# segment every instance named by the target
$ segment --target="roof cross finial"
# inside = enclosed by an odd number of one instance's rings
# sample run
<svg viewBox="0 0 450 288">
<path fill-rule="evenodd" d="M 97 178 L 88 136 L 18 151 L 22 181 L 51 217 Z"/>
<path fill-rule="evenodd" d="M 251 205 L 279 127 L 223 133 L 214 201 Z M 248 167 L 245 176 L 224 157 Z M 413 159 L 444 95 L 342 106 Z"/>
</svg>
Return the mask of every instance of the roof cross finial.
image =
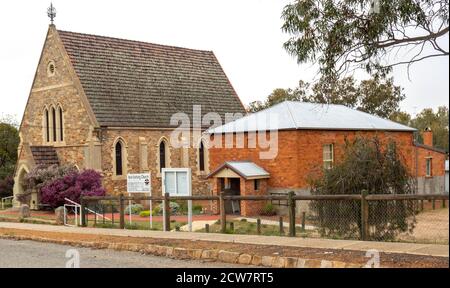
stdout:
<svg viewBox="0 0 450 288">
<path fill-rule="evenodd" d="M 51 4 L 49 8 L 47 10 L 47 14 L 51 21 L 52 26 L 54 22 L 54 18 L 56 17 L 56 10 L 53 5 L 51 1 Z"/>
</svg>

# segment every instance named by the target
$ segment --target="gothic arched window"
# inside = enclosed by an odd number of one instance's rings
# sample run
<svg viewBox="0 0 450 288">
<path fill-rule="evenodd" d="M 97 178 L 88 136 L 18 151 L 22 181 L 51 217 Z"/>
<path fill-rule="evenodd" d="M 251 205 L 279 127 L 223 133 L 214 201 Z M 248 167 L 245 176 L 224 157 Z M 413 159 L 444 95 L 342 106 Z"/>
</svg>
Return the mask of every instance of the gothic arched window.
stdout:
<svg viewBox="0 0 450 288">
<path fill-rule="evenodd" d="M 199 170 L 201 171 L 205 171 L 205 149 L 203 141 L 200 142 L 199 151 Z"/>
<path fill-rule="evenodd" d="M 63 135 L 64 131 L 63 122 L 63 111 L 60 105 L 58 108 L 59 124 L 59 133 L 60 139 L 58 140 L 62 141 L 64 140 L 64 136 Z"/>
<path fill-rule="evenodd" d="M 44 126 L 45 136 L 46 142 L 50 142 L 50 129 L 49 112 L 47 108 L 46 108 L 44 112 Z"/>
<path fill-rule="evenodd" d="M 53 141 L 56 142 L 57 140 L 57 131 L 56 122 L 57 124 L 56 117 L 56 111 L 54 107 L 52 107 L 52 127 L 53 137 Z"/>
<path fill-rule="evenodd" d="M 119 141 L 118 141 L 115 146 L 115 174 L 119 176 L 122 175 L 123 175 L 123 147 L 122 143 Z"/>
<path fill-rule="evenodd" d="M 159 162 L 160 170 L 161 172 L 163 168 L 166 168 L 166 159 L 167 155 L 166 150 L 166 143 L 165 141 L 161 141 L 159 147 Z"/>
</svg>

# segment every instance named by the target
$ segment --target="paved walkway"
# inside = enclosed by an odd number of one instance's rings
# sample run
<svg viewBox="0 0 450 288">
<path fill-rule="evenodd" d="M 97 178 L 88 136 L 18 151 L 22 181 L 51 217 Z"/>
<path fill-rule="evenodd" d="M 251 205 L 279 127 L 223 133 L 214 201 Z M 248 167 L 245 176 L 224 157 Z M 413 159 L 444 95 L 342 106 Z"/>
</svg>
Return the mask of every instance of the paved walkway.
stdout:
<svg viewBox="0 0 450 288">
<path fill-rule="evenodd" d="M 390 253 L 403 253 L 410 254 L 449 257 L 449 245 L 425 244 L 388 242 L 361 241 L 305 238 L 294 238 L 273 236 L 244 235 L 189 232 L 166 232 L 156 231 L 128 230 L 93 228 L 72 227 L 19 223 L 12 223 L 0 222 L 0 228 L 32 230 L 51 232 L 56 232 L 118 236 L 133 237 L 147 237 L 163 239 L 174 239 L 212 241 L 246 244 L 267 245 L 329 249 L 338 249 L 364 251 L 375 249 L 381 252 Z"/>
</svg>

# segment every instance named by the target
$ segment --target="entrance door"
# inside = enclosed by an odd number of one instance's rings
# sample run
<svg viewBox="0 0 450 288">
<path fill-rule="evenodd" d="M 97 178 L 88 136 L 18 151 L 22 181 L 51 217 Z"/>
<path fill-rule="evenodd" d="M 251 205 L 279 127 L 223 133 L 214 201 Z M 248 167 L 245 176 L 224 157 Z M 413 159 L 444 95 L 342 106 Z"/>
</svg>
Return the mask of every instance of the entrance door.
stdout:
<svg viewBox="0 0 450 288">
<path fill-rule="evenodd" d="M 228 178 L 229 182 L 229 187 L 224 189 L 223 192 L 224 192 L 226 196 L 239 196 L 240 194 L 240 179 L 238 178 Z M 234 200 L 230 200 L 232 201 L 226 201 L 225 204 L 225 210 L 227 214 L 240 214 L 240 201 Z"/>
</svg>

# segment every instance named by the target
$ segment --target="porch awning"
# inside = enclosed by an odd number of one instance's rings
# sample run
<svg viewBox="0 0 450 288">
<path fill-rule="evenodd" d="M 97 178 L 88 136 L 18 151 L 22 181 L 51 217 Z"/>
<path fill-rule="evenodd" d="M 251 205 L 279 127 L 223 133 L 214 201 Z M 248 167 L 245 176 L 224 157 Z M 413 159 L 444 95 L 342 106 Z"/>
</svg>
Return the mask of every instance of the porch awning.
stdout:
<svg viewBox="0 0 450 288">
<path fill-rule="evenodd" d="M 227 161 L 218 168 L 208 175 L 208 179 L 209 178 L 216 176 L 224 170 L 228 169 L 247 180 L 256 179 L 270 178 L 270 173 L 261 167 L 254 163 L 249 161 Z"/>
</svg>

